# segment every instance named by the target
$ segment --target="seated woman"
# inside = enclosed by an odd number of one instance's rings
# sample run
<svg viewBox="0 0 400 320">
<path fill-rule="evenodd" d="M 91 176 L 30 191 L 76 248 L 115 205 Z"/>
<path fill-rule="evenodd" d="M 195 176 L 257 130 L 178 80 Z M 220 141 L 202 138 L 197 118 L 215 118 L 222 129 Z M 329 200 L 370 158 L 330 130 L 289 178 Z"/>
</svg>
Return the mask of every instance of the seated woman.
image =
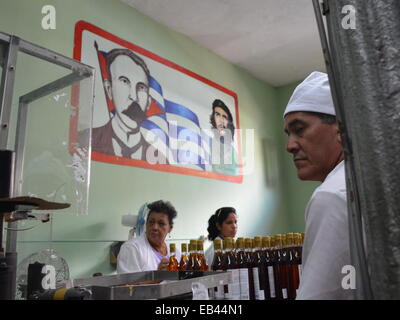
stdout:
<svg viewBox="0 0 400 320">
<path fill-rule="evenodd" d="M 219 209 L 209 218 L 207 232 L 208 230 L 208 240 L 212 241 L 216 239 L 224 240 L 226 237 L 230 237 L 235 238 L 237 231 L 237 216 L 235 208 L 231 207 L 223 207 Z M 207 250 L 206 253 L 206 262 L 211 270 L 211 266 L 214 254 L 213 243 Z"/>
<path fill-rule="evenodd" d="M 173 229 L 173 219 L 177 216 L 177 212 L 170 202 L 166 202 L 159 200 L 148 205 L 149 210 L 146 222 L 146 229 L 144 233 L 138 237 L 129 240 L 122 245 L 117 260 L 117 273 L 127 273 L 158 270 L 167 270 L 170 255 L 169 248 L 165 241 L 167 234 Z M 176 256 L 179 262 L 181 253 L 177 252 Z"/>
</svg>

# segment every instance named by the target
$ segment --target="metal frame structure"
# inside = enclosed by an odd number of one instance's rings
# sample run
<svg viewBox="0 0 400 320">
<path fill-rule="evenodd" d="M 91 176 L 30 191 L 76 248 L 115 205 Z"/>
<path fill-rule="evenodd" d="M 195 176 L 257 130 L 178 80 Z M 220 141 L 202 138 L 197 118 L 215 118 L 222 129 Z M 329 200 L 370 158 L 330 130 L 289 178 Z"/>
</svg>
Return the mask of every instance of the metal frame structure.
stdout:
<svg viewBox="0 0 400 320">
<path fill-rule="evenodd" d="M 92 293 L 92 300 L 137 300 L 174 298 L 182 295 L 192 293 L 192 286 L 196 283 L 201 283 L 208 289 L 210 297 L 214 297 L 214 288 L 220 285 L 226 285 L 232 282 L 232 275 L 230 272 L 210 271 L 171 271 L 157 270 L 113 275 L 109 276 L 100 276 L 84 279 L 75 279 L 71 281 L 70 286 L 89 289 Z M 149 284 L 145 284 L 138 287 L 135 283 L 143 281 L 159 281 L 159 283 Z"/>
<path fill-rule="evenodd" d="M 335 106 L 337 118 L 342 138 L 346 164 L 345 170 L 346 170 L 347 183 L 348 207 L 349 212 L 348 216 L 349 226 L 350 251 L 352 263 L 355 267 L 357 276 L 356 279 L 357 284 L 356 299 L 372 299 L 372 294 L 367 266 L 363 237 L 363 229 L 359 199 L 359 193 L 356 181 L 352 146 L 348 134 L 346 119 L 344 115 L 342 96 L 336 75 L 338 74 L 337 67 L 338 62 L 334 60 L 332 52 L 335 48 L 329 45 L 323 21 L 322 15 L 326 15 L 329 11 L 329 5 L 325 0 L 320 4 L 319 0 L 312 0 L 321 42 L 322 49 L 332 94 L 332 98 Z"/>
<path fill-rule="evenodd" d="M 14 90 L 18 51 L 56 65 L 61 66 L 72 71 L 72 73 L 57 80 L 49 83 L 20 97 L 18 107 L 19 105 L 15 145 L 15 170 L 13 181 L 3 182 L 10 185 L 9 197 L 13 197 L 20 196 L 22 179 L 23 175 L 22 168 L 25 150 L 26 127 L 27 121 L 28 107 L 30 103 L 47 95 L 52 92 L 63 88 L 83 79 L 94 76 L 94 69 L 89 66 L 50 50 L 34 44 L 15 36 L 0 32 L 0 47 L 5 50 L 0 50 L 0 55 L 4 54 L 0 59 L 3 69 L 0 86 L 0 150 L 7 150 L 8 146 L 11 114 L 12 112 L 12 102 Z M 6 253 L 16 253 L 17 233 L 9 230 L 7 233 L 5 256 Z M 9 297 L 14 300 L 15 294 L 15 278 Z M 10 222 L 8 225 L 9 229 L 17 229 L 17 222 Z M 92 98 L 94 94 L 94 87 L 92 84 L 91 91 Z M 15 277 L 16 265 L 13 265 L 14 271 Z M 1 220 L 3 223 L 3 215 L 1 214 Z"/>
</svg>

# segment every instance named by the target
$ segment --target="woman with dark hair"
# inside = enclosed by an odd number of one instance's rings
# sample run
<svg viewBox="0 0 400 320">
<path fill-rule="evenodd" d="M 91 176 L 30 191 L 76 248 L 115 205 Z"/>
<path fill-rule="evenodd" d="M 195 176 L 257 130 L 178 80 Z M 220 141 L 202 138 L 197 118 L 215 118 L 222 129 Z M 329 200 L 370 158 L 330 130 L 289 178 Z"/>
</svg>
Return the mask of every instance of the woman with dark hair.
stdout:
<svg viewBox="0 0 400 320">
<path fill-rule="evenodd" d="M 207 232 L 208 230 L 208 238 L 211 242 L 216 239 L 220 239 L 222 240 L 228 237 L 235 238 L 237 231 L 237 214 L 235 208 L 231 207 L 223 207 L 219 209 L 209 218 Z M 206 252 L 206 256 L 207 264 L 211 267 L 213 256 L 214 254 L 213 243 Z"/>
<path fill-rule="evenodd" d="M 208 239 L 212 241 L 219 237 L 222 241 L 225 237 L 235 237 L 237 230 L 237 219 L 236 210 L 232 207 L 223 207 L 219 209 L 209 218 L 207 232 L 208 230 Z"/>
<path fill-rule="evenodd" d="M 117 273 L 127 273 L 147 271 L 158 270 L 167 270 L 170 252 L 169 247 L 165 241 L 167 234 L 172 231 L 173 223 L 173 219 L 177 216 L 177 212 L 170 202 L 160 200 L 149 204 L 148 207 L 149 210 L 146 222 L 146 229 L 143 234 L 124 243 L 121 247 L 117 260 Z M 177 252 L 176 256 L 179 262 L 181 253 Z"/>
</svg>

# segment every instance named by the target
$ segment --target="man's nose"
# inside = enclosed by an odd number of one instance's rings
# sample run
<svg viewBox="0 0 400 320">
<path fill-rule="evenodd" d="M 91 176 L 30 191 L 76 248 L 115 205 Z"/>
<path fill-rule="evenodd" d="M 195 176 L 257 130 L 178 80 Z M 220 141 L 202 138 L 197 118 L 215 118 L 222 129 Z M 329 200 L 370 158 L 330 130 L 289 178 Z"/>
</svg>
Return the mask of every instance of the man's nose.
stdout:
<svg viewBox="0 0 400 320">
<path fill-rule="evenodd" d="M 288 139 L 286 146 L 287 153 L 288 152 L 294 154 L 299 150 L 299 145 L 295 138 L 289 136 Z"/>
<path fill-rule="evenodd" d="M 129 99 L 135 101 L 137 101 L 137 92 L 135 88 L 133 87 L 132 87 L 129 92 Z"/>
</svg>

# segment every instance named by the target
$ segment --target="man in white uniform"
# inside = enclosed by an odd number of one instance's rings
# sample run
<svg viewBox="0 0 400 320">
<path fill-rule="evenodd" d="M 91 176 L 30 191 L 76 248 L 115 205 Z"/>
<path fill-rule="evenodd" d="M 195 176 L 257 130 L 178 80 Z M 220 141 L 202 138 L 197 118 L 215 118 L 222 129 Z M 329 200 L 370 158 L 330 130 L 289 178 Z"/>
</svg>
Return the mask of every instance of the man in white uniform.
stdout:
<svg viewBox="0 0 400 320">
<path fill-rule="evenodd" d="M 305 214 L 306 223 L 303 250 L 303 262 L 302 274 L 297 299 L 354 299 L 354 289 L 343 289 L 342 284 L 343 277 L 347 274 L 342 274 L 342 268 L 346 265 L 351 265 L 349 239 L 349 231 L 346 192 L 344 158 L 339 130 L 337 123 L 327 75 L 319 72 L 313 72 L 296 88 L 284 112 L 285 131 L 288 136 L 286 150 L 293 155 L 293 160 L 297 170 L 298 177 L 302 180 L 321 181 L 322 183 L 314 192 L 307 206 Z"/>
</svg>

